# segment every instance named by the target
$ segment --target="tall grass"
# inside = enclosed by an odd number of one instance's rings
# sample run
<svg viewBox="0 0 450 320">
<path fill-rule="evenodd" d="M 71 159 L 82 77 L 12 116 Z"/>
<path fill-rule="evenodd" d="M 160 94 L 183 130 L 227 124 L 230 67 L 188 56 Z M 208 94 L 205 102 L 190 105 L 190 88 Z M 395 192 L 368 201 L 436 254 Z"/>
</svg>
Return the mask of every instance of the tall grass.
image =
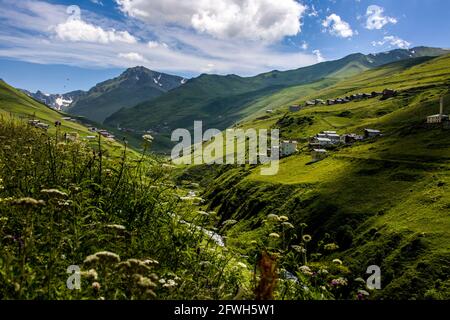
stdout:
<svg viewBox="0 0 450 320">
<path fill-rule="evenodd" d="M 265 228 L 266 235 L 259 245 L 249 243 L 248 256 L 218 244 L 205 230 L 219 230 L 224 233 L 233 220 L 221 225 L 221 219 L 215 212 L 204 212 L 198 202 L 202 199 L 185 197 L 185 191 L 174 185 L 172 169 L 160 160 L 145 153 L 138 158 L 125 147 L 119 158 L 104 148 L 100 136 L 96 148 L 92 149 L 81 141 L 66 141 L 62 131 L 52 135 L 11 118 L 3 117 L 0 121 L 0 299 L 271 299 L 334 299 L 333 287 L 329 285 L 333 276 L 323 271 L 323 265 L 307 267 L 307 241 L 303 239 L 300 247 L 288 248 L 288 243 L 296 237 L 286 217 L 269 217 Z M 285 267 L 298 276 L 295 281 L 285 276 Z M 74 276 L 81 275 L 79 290 Z M 322 270 L 320 277 L 313 275 L 314 270 Z"/>
</svg>

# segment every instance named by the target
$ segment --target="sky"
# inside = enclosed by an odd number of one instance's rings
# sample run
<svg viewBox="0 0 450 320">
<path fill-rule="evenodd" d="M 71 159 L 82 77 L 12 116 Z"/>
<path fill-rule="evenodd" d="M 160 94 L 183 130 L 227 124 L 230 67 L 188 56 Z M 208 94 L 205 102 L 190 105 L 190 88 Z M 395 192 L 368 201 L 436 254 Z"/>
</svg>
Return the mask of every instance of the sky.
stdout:
<svg viewBox="0 0 450 320">
<path fill-rule="evenodd" d="M 0 77 L 13 86 L 33 91 L 41 90 L 47 93 L 62 93 L 80 89 L 87 90 L 97 83 L 118 75 L 127 68 L 141 65 L 154 70 L 191 78 L 203 73 L 253 75 L 273 70 L 290 70 L 324 61 L 338 59 L 355 52 L 372 53 L 400 48 L 405 49 L 423 45 L 435 47 L 450 48 L 450 21 L 447 17 L 450 10 L 450 1 L 446 0 L 182 0 L 87 0 L 77 1 L 55 0 L 0 0 Z"/>
</svg>

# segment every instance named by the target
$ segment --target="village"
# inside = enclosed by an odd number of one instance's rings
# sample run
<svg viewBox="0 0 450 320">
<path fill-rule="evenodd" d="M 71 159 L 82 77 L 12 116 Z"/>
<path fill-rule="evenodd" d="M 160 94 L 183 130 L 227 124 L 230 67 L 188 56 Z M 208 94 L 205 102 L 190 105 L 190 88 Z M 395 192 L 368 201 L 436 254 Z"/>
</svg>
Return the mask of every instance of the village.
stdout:
<svg viewBox="0 0 450 320">
<path fill-rule="evenodd" d="M 324 105 L 330 106 L 333 105 L 344 104 L 365 99 L 370 99 L 378 97 L 382 98 L 379 100 L 386 100 L 393 97 L 399 93 L 395 90 L 391 89 L 386 89 L 381 92 L 359 93 L 339 98 L 333 99 L 323 100 L 321 99 L 307 100 L 303 106 L 299 105 L 293 105 L 289 107 L 289 112 L 298 112 L 306 107 L 310 107 Z M 271 113 L 272 110 L 267 110 L 267 113 Z"/>
<path fill-rule="evenodd" d="M 114 141 L 115 137 L 113 134 L 106 130 L 90 126 L 88 129 L 90 132 L 99 134 L 109 141 Z M 46 131 L 50 129 L 50 125 L 43 122 L 35 119 L 30 119 L 32 120 L 28 120 L 28 125 L 41 129 Z M 81 138 L 77 132 L 72 132 L 70 133 L 64 133 L 64 138 L 66 141 L 70 141 L 74 142 L 79 140 Z M 76 123 L 82 123 L 78 120 L 70 117 L 62 117 L 60 121 L 55 121 L 54 126 L 59 128 L 62 124 L 61 121 L 68 121 Z M 90 135 L 85 137 L 86 140 L 93 140 L 97 139 L 97 136 L 93 135 Z M 32 117 L 35 118 L 35 116 Z"/>
<path fill-rule="evenodd" d="M 334 150 L 341 147 L 383 136 L 382 131 L 370 128 L 366 128 L 360 134 L 354 133 L 338 134 L 337 131 L 324 131 L 308 138 L 307 143 L 311 155 L 314 162 L 323 160 L 328 157 L 330 151 Z M 289 112 L 299 112 L 304 108 L 313 106 L 343 104 L 363 99 L 369 99 L 381 96 L 380 100 L 386 100 L 398 94 L 398 90 L 386 89 L 382 92 L 360 93 L 351 95 L 341 98 L 324 100 L 318 99 L 307 101 L 303 106 L 297 105 L 293 105 L 289 107 Z M 430 128 L 443 127 L 441 128 L 450 129 L 450 119 L 449 115 L 444 114 L 444 97 L 440 98 L 440 109 L 438 114 L 428 116 L 426 120 L 426 125 Z M 282 140 L 279 146 L 267 150 L 271 155 L 278 154 L 280 158 L 288 157 L 298 152 L 298 148 L 300 143 L 296 140 Z M 116 137 L 107 130 L 89 126 L 88 130 L 101 136 L 110 141 L 114 141 Z M 50 125 L 36 119 L 28 120 L 28 124 L 37 128 L 45 130 L 49 129 Z M 65 140 L 74 142 L 80 139 L 79 133 L 64 133 Z M 79 120 L 69 117 L 64 117 L 59 121 L 54 122 L 56 127 L 61 126 L 61 121 L 69 121 L 79 123 Z M 137 130 L 117 127 L 118 131 L 129 133 L 138 133 Z M 93 140 L 97 139 L 98 135 L 90 135 L 83 138 L 87 140 Z M 155 133 L 154 129 L 142 132 L 145 133 Z M 266 110 L 268 112 L 273 110 Z"/>
<path fill-rule="evenodd" d="M 308 145 L 312 158 L 313 162 L 321 161 L 328 157 L 330 151 L 342 146 L 349 145 L 359 142 L 365 141 L 379 137 L 383 135 L 380 130 L 365 128 L 363 134 L 350 133 L 340 135 L 335 131 L 323 131 L 308 139 Z M 327 105 L 342 104 L 357 100 L 373 98 L 381 96 L 381 100 L 385 100 L 395 96 L 399 92 L 391 89 L 386 89 L 382 92 L 373 92 L 370 94 L 361 93 L 348 96 L 344 98 L 330 99 L 326 101 L 318 99 L 306 101 L 304 106 L 294 105 L 289 107 L 289 112 L 298 112 L 306 107 L 322 105 Z M 440 100 L 440 112 L 434 115 L 428 116 L 426 120 L 427 125 L 432 128 L 437 127 L 441 127 L 445 129 L 450 129 L 450 119 L 449 115 L 444 114 L 444 97 L 442 96 Z M 270 150 L 271 154 L 278 153 L 281 158 L 290 156 L 298 152 L 299 141 L 293 140 L 285 140 L 281 142 L 279 147 L 275 147 Z"/>
</svg>

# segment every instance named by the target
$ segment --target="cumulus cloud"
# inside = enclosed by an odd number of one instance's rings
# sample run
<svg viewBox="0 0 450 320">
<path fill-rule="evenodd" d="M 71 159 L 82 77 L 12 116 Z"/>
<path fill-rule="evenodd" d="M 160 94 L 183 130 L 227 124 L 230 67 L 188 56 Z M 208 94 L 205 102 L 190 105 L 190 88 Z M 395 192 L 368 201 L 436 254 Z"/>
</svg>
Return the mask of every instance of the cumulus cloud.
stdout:
<svg viewBox="0 0 450 320">
<path fill-rule="evenodd" d="M 352 29 L 348 23 L 341 19 L 342 18 L 334 13 L 330 15 L 322 22 L 322 26 L 327 29 L 329 33 L 338 37 L 346 38 L 351 37 L 353 36 L 355 32 Z"/>
<path fill-rule="evenodd" d="M 375 46 L 382 46 L 386 44 L 389 44 L 390 47 L 397 47 L 403 49 L 408 49 L 411 45 L 411 43 L 396 36 L 386 36 L 380 41 L 376 41 L 372 42 L 372 45 Z"/>
<path fill-rule="evenodd" d="M 147 44 L 150 49 L 161 48 L 161 47 L 166 48 L 168 48 L 168 45 L 165 43 L 164 42 L 162 43 L 155 41 L 149 41 Z"/>
<path fill-rule="evenodd" d="M 322 54 L 320 50 L 313 50 L 313 54 L 316 56 L 317 60 L 319 63 L 325 61 L 325 59 Z"/>
<path fill-rule="evenodd" d="M 106 44 L 116 42 L 122 42 L 131 44 L 137 42 L 137 39 L 127 31 L 105 30 L 101 27 L 90 24 L 80 19 L 70 19 L 65 22 L 57 25 L 54 29 L 57 37 L 62 40 L 76 42 L 90 42 Z"/>
<path fill-rule="evenodd" d="M 153 25 L 160 24 L 173 24 L 184 27 L 192 28 L 198 32 L 207 34 L 220 39 L 233 39 L 256 40 L 271 42 L 279 40 L 286 36 L 294 36 L 301 31 L 301 20 L 307 8 L 295 0 L 203 0 L 186 0 L 182 1 L 176 0 L 155 1 L 137 0 L 116 0 L 122 11 L 130 16 L 134 17 Z"/>
<path fill-rule="evenodd" d="M 366 15 L 367 18 L 365 27 L 370 30 L 377 30 L 381 29 L 386 25 L 390 23 L 392 24 L 396 24 L 398 22 L 396 18 L 387 16 L 384 15 L 384 8 L 381 7 L 376 5 L 372 5 L 367 8 Z"/>
<path fill-rule="evenodd" d="M 303 50 L 307 50 L 309 46 L 307 42 L 305 41 L 303 41 L 301 45 L 301 49 Z"/>
<path fill-rule="evenodd" d="M 133 62 L 144 62 L 148 61 L 140 54 L 135 52 L 131 52 L 127 53 L 119 53 L 118 56 L 119 58 L 123 58 Z"/>
<path fill-rule="evenodd" d="M 138 64 L 154 70 L 190 76 L 194 76 L 202 72 L 212 72 L 220 74 L 236 73 L 245 76 L 255 75 L 270 70 L 288 70 L 311 65 L 323 60 L 323 56 L 303 51 L 281 50 L 280 46 L 261 41 L 244 41 L 242 35 L 238 32 L 235 38 L 222 39 L 195 30 L 191 24 L 192 14 L 187 16 L 187 25 L 166 22 L 177 17 L 165 16 L 153 16 L 153 19 L 147 18 L 118 20 L 106 17 L 87 10 L 82 10 L 82 19 L 68 20 L 67 6 L 32 0 L 0 0 L 0 44 L 0 57 L 8 57 L 24 61 L 43 64 L 61 64 L 89 68 L 132 67 Z M 176 16 L 182 13 L 182 9 L 191 10 L 185 3 L 196 5 L 196 1 L 187 0 L 178 2 L 180 9 L 173 12 Z M 176 2 L 171 0 L 159 1 L 159 13 L 166 12 L 161 7 Z M 133 13 L 144 15 L 147 13 L 137 11 Z M 147 0 L 140 2 L 150 6 Z M 275 1 L 270 1 L 276 6 Z"/>
</svg>

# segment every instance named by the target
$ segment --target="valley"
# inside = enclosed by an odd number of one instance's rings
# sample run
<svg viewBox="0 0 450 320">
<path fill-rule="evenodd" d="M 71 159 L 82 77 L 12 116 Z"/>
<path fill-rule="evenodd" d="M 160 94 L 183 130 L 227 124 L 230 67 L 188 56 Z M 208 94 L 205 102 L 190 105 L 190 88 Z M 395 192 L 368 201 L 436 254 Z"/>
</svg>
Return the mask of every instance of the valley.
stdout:
<svg viewBox="0 0 450 320">
<path fill-rule="evenodd" d="M 171 88 L 146 102 L 126 107 L 114 96 L 129 97 L 115 81 L 102 84 L 90 91 L 95 105 L 112 98 L 117 104 L 105 114 L 89 106 L 97 115 L 74 116 L 78 103 L 66 110 L 69 114 L 45 106 L 4 82 L 0 82 L 0 137 L 3 142 L 0 155 L 0 207 L 6 219 L 1 220 L 4 239 L 20 239 L 34 246 L 27 252 L 18 251 L 13 242 L 5 242 L 2 253 L 8 263 L 22 278 L 39 277 L 40 282 L 17 281 L 13 274 L 3 273 L 1 277 L 8 289 L 0 293 L 4 298 L 49 299 L 106 298 L 176 299 L 188 296 L 194 299 L 255 299 L 263 298 L 313 300 L 330 299 L 447 299 L 450 287 L 449 162 L 450 158 L 449 129 L 443 125 L 428 125 L 427 116 L 438 114 L 441 97 L 444 103 L 444 113 L 450 113 L 450 55 L 394 58 L 400 53 L 409 55 L 411 51 L 400 50 L 373 61 L 374 56 L 353 55 L 338 61 L 287 72 L 274 72 L 251 78 L 204 75 L 181 84 L 183 78 L 175 78 Z M 192 130 L 193 121 L 201 119 L 207 127 L 247 129 L 279 129 L 282 140 L 296 141 L 297 151 L 280 160 L 278 174 L 271 176 L 261 176 L 261 165 L 174 165 L 161 154 L 172 148 L 167 136 L 176 125 Z M 55 259 L 57 254 L 83 266 L 86 285 L 95 280 L 104 289 L 89 288 L 77 293 L 63 291 L 64 262 L 54 260 L 57 277 L 52 277 L 41 263 L 42 259 Z M 340 136 L 351 134 L 362 135 L 369 128 L 381 134 L 357 142 L 325 146 L 327 156 L 316 160 L 310 146 L 313 137 L 325 131 Z M 379 266 L 382 273 L 382 289 L 367 292 L 364 283 L 367 266 Z M 264 262 L 273 266 L 278 285 L 266 297 L 261 287 L 266 279 L 260 265 Z M 92 127 L 103 128 L 115 135 L 115 139 L 103 139 Z M 46 131 L 26 124 L 35 118 L 50 127 Z M 35 214 L 33 233 L 22 215 L 28 212 Z M 397 91 L 392 96 L 369 95 L 389 88 Z M 56 247 L 48 258 L 41 247 Z M 16 256 L 27 261 L 27 271 L 23 270 Z M 21 158 L 11 145 L 15 145 L 27 157 Z M 73 215 L 62 220 L 63 208 Z M 53 238 L 32 236 L 48 232 Z M 148 72 L 141 69 L 130 69 L 127 73 Z M 75 134 L 78 138 L 69 141 L 66 134 Z M 48 212 L 56 212 L 59 216 L 48 216 Z M 349 101 L 326 104 L 340 99 Z M 135 91 L 135 82 L 128 85 Z"/>
</svg>

